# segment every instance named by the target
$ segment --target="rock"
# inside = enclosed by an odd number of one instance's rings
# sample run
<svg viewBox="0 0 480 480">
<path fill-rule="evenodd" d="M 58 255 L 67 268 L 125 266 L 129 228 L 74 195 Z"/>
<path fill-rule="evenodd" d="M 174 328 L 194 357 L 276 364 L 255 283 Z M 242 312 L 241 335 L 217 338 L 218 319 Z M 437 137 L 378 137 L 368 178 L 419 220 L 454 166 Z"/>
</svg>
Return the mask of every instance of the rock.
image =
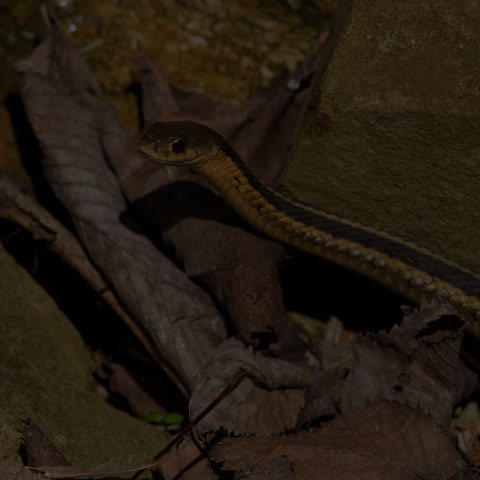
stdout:
<svg viewBox="0 0 480 480">
<path fill-rule="evenodd" d="M 4 249 L 0 248 L 0 453 L 1 460 L 20 465 L 21 461 L 18 451 L 21 441 L 21 436 L 27 419 L 41 428 L 60 451 L 74 465 L 96 465 L 117 457 L 139 452 L 151 451 L 155 454 L 166 442 L 166 438 L 153 427 L 134 418 L 106 404 L 99 394 L 90 371 L 90 359 L 80 336 L 52 299 L 10 256 Z"/>
<path fill-rule="evenodd" d="M 479 220 L 480 198 L 478 194 L 480 183 L 480 67 L 478 61 L 480 6 L 475 2 L 452 3 L 447 0 L 436 0 L 421 3 L 378 0 L 354 0 L 347 3 L 339 34 L 332 36 L 331 54 L 317 80 L 303 130 L 282 180 L 283 188 L 308 204 L 410 240 L 476 271 L 480 271 L 480 224 Z"/>
</svg>

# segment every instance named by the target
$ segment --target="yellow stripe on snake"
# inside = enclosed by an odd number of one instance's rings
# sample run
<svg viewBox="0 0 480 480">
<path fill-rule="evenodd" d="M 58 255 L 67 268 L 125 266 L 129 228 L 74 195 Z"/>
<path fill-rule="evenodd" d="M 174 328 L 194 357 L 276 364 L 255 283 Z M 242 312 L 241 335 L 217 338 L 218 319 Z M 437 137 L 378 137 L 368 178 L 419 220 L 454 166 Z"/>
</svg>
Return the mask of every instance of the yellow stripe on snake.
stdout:
<svg viewBox="0 0 480 480">
<path fill-rule="evenodd" d="M 479 329 L 475 320 L 480 320 L 480 275 L 458 265 L 419 246 L 388 234 L 288 199 L 263 183 L 253 174 L 223 137 L 208 127 L 192 122 L 154 123 L 143 135 L 139 147 L 147 157 L 161 164 L 188 167 L 202 175 L 237 213 L 259 231 L 275 239 L 337 264 L 374 280 L 416 304 L 437 296 L 446 298 L 456 309 L 473 330 Z"/>
</svg>

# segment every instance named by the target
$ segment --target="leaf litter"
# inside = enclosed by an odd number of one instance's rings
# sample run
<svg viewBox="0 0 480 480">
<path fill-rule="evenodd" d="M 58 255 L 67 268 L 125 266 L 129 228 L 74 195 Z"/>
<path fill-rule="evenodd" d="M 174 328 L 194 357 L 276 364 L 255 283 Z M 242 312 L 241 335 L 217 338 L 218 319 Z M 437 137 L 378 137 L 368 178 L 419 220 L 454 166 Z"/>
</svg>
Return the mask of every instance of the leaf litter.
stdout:
<svg viewBox="0 0 480 480">
<path fill-rule="evenodd" d="M 221 471 L 233 471 L 234 478 L 317 478 L 320 471 L 323 478 L 448 478 L 454 473 L 457 454 L 447 428 L 454 403 L 465 394 L 466 371 L 458 356 L 462 337 L 462 326 L 449 306 L 436 301 L 409 315 L 399 327 L 374 335 L 359 335 L 351 344 L 316 346 L 320 356 L 346 349 L 348 361 L 308 366 L 300 342 L 285 340 L 298 335 L 288 326 L 276 270 L 284 248 L 258 235 L 235 218 L 202 180 L 185 171 L 155 166 L 135 152 L 136 137 L 122 130 L 111 107 L 103 100 L 97 81 L 69 40 L 54 27 L 28 60 L 17 63 L 24 102 L 30 122 L 44 152 L 43 166 L 52 189 L 71 214 L 80 241 L 94 265 L 176 375 L 178 382 L 191 392 L 190 415 L 193 420 L 242 371 L 246 377 L 195 429 L 196 441 L 203 453 L 187 439 L 158 462 L 165 478 L 172 478 L 190 461 L 203 478 L 217 478 L 206 458 L 212 459 Z M 278 88 L 256 93 L 243 108 L 212 100 L 204 95 L 184 92 L 169 84 L 159 68 L 144 56 L 138 59 L 142 69 L 142 99 L 146 125 L 154 120 L 191 119 L 206 123 L 224 134 L 264 180 L 275 185 L 292 136 L 285 134 L 304 112 L 319 49 Z M 55 479 L 84 475 L 110 476 L 124 469 L 130 471 L 148 466 L 146 459 L 132 456 L 96 468 L 44 467 L 43 472 Z M 156 235 L 156 242 L 170 247 L 184 266 L 185 274 L 153 244 L 144 232 Z M 208 293 L 190 278 L 200 281 L 226 310 L 238 338 L 233 337 Z M 255 333 L 274 333 L 265 348 L 255 342 Z M 184 478 L 195 478 L 192 469 L 184 469 Z M 208 444 L 221 430 L 229 434 Z"/>
</svg>

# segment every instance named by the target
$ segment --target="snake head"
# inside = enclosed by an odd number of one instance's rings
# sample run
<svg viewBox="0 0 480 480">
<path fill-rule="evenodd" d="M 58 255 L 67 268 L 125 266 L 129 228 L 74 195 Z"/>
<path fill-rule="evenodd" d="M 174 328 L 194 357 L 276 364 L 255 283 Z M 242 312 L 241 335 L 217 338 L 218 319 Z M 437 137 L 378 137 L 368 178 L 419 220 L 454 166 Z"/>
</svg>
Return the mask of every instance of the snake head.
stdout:
<svg viewBox="0 0 480 480">
<path fill-rule="evenodd" d="M 139 149 L 143 153 L 150 159 L 162 164 L 178 166 L 198 167 L 210 159 L 212 155 L 220 150 L 222 143 L 225 142 L 221 136 L 208 127 L 194 122 L 184 121 L 178 122 L 170 122 L 166 123 L 158 122 L 151 125 L 142 136 L 139 145 Z"/>
</svg>

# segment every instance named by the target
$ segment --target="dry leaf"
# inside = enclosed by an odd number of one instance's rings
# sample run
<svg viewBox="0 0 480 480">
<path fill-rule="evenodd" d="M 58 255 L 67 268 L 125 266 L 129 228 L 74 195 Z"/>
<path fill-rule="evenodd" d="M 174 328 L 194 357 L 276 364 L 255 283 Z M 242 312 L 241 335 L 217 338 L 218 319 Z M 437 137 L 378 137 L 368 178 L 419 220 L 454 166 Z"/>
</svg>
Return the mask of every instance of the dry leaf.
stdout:
<svg viewBox="0 0 480 480">
<path fill-rule="evenodd" d="M 268 435 L 281 433 L 296 426 L 298 414 L 303 406 L 305 389 L 311 382 L 311 375 L 309 369 L 278 359 L 268 358 L 243 347 L 241 343 L 233 339 L 229 339 L 221 344 L 208 364 L 202 368 L 198 375 L 194 392 L 190 404 L 190 417 L 195 418 L 225 387 L 236 375 L 239 371 L 243 371 L 248 375 L 233 392 L 199 424 L 198 430 L 203 433 L 214 432 L 221 428 L 238 435 L 247 434 L 259 434 Z"/>
<path fill-rule="evenodd" d="M 104 145 L 117 143 L 115 123 L 106 133 L 101 127 L 112 112 L 110 107 L 101 99 L 97 82 L 78 53 L 67 39 L 55 28 L 29 59 L 18 64 L 17 68 L 21 75 L 22 94 L 32 126 L 41 144 L 45 157 L 44 166 L 51 186 L 71 214 L 80 238 L 97 266 L 115 289 L 123 302 L 152 337 L 156 345 L 187 386 L 214 348 L 226 336 L 222 320 L 207 294 L 194 284 L 168 260 L 143 236 L 127 228 L 119 219 L 126 206 L 116 178 L 104 158 Z"/>
<path fill-rule="evenodd" d="M 454 471 L 456 455 L 453 443 L 448 434 L 429 417 L 407 406 L 396 402 L 380 401 L 338 416 L 333 420 L 325 423 L 323 427 L 284 437 L 262 437 L 226 438 L 212 448 L 213 459 L 223 463 L 222 470 L 235 470 L 235 478 L 282 479 L 309 480 L 317 477 L 326 480 L 357 480 L 361 478 L 403 480 L 423 478 L 448 479 Z"/>
<path fill-rule="evenodd" d="M 430 304 L 423 304 L 420 310 L 413 312 L 405 318 L 400 326 L 394 326 L 389 333 L 383 332 L 364 336 L 360 335 L 350 344 L 338 347 L 352 352 L 351 366 L 344 365 L 316 373 L 313 387 L 306 397 L 308 403 L 300 418 L 303 423 L 310 421 L 317 417 L 350 411 L 350 409 L 383 399 L 393 400 L 410 405 L 429 415 L 443 427 L 448 428 L 454 403 L 460 399 L 465 383 L 465 369 L 459 358 L 460 347 L 463 334 L 463 324 L 455 315 L 455 311 L 447 302 L 434 301 Z M 325 380 L 331 385 L 327 392 L 322 388 Z"/>
<path fill-rule="evenodd" d="M 185 438 L 179 446 L 167 454 L 160 466 L 160 470 L 165 480 L 172 480 L 181 474 L 181 480 L 213 480 L 219 477 L 212 471 L 210 463 L 205 455 L 200 451 L 191 438 Z"/>
<path fill-rule="evenodd" d="M 36 467 L 44 465 L 55 466 L 66 466 L 70 464 L 53 443 L 48 438 L 42 429 L 36 425 L 28 423 L 22 433 L 22 437 L 27 453 L 29 467 Z"/>
<path fill-rule="evenodd" d="M 383 332 L 371 337 L 360 337 L 353 343 L 354 357 L 353 368 L 345 386 L 345 394 L 342 406 L 345 412 L 352 407 L 383 399 L 395 400 L 409 405 L 429 415 L 443 427 L 448 428 L 455 400 L 460 398 L 459 391 L 463 389 L 464 371 L 459 356 L 463 331 L 463 323 L 456 315 L 456 311 L 446 302 L 433 301 L 429 304 L 423 304 L 421 309 L 406 317 L 400 326 L 394 326 L 389 333 Z"/>
</svg>

